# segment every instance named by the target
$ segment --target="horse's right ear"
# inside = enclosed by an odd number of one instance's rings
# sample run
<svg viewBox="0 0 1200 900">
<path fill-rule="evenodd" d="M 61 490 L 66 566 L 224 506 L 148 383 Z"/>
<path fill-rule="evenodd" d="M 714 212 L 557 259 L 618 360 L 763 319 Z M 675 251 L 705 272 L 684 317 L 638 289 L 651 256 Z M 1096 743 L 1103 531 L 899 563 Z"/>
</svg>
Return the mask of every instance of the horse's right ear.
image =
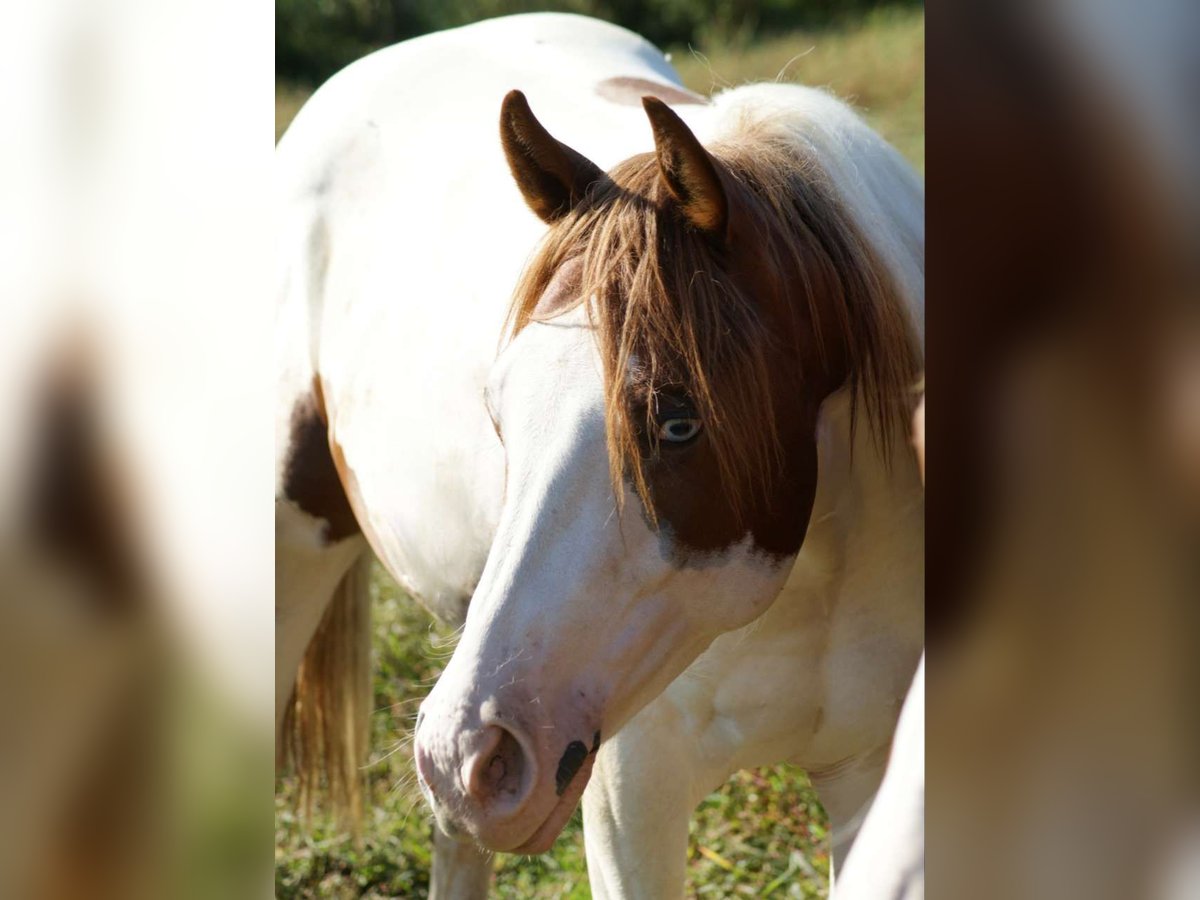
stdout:
<svg viewBox="0 0 1200 900">
<path fill-rule="evenodd" d="M 551 136 L 534 116 L 523 93 L 514 89 L 506 95 L 501 107 L 500 128 L 501 141 L 512 174 L 527 204 L 544 222 L 553 223 L 571 211 L 583 198 L 589 186 L 604 177 L 603 171 L 588 159 Z"/>
</svg>

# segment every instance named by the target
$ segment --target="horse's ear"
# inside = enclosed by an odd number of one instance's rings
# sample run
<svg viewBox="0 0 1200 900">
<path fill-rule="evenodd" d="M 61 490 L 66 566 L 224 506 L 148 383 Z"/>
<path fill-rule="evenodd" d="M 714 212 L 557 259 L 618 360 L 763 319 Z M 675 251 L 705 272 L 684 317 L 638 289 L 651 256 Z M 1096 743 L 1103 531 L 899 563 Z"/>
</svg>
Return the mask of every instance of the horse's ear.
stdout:
<svg viewBox="0 0 1200 900">
<path fill-rule="evenodd" d="M 642 101 L 653 131 L 659 168 L 667 187 L 689 221 L 699 230 L 724 239 L 727 235 L 729 217 L 727 196 L 714 160 L 679 116 L 658 98 L 647 96 Z"/>
<path fill-rule="evenodd" d="M 588 159 L 551 136 L 534 116 L 523 93 L 517 89 L 506 94 L 501 108 L 500 127 L 502 145 L 512 174 L 527 204 L 544 222 L 553 223 L 571 211 L 583 198 L 589 186 L 603 178 L 604 172 Z"/>
</svg>

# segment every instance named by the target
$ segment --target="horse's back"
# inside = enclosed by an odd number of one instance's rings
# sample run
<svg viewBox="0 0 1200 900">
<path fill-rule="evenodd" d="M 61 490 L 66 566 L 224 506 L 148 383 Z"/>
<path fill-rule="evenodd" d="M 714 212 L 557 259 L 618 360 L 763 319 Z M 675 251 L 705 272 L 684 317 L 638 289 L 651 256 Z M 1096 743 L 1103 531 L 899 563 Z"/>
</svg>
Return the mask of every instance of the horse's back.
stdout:
<svg viewBox="0 0 1200 900">
<path fill-rule="evenodd" d="M 622 76 L 678 85 L 678 77 L 662 53 L 643 38 L 618 26 L 573 14 L 533 13 L 490 20 L 413 39 L 374 52 L 333 75 L 306 103 L 280 142 L 280 162 L 285 178 L 303 185 L 326 160 L 334 161 L 355 133 L 364 126 L 376 129 L 399 127 L 402 142 L 410 146 L 410 156 L 447 150 L 447 137 L 459 134 L 495 136 L 501 97 L 514 87 L 526 91 L 535 107 L 562 105 L 571 112 L 556 124 L 556 134 L 579 117 L 580 108 L 603 80 Z M 433 132 L 419 130 L 422 125 L 437 126 Z"/>
<path fill-rule="evenodd" d="M 374 53 L 332 77 L 304 106 L 278 148 L 277 199 L 281 212 L 277 366 L 281 379 L 280 409 L 290 408 L 319 380 L 333 446 L 368 538 L 387 566 L 408 589 L 450 618 L 459 616 L 486 557 L 499 510 L 504 457 L 479 397 L 500 337 L 512 287 L 545 227 L 524 205 L 507 169 L 498 136 L 499 108 L 506 91 L 521 88 L 561 136 L 603 165 L 612 165 L 651 141 L 640 105 L 606 99 L 598 92 L 605 83 L 677 86 L 677 78 L 661 53 L 637 35 L 612 25 L 569 14 L 533 14 L 494 20 L 419 38 Z M 285 443 L 288 425 L 281 414 L 279 432 Z"/>
</svg>

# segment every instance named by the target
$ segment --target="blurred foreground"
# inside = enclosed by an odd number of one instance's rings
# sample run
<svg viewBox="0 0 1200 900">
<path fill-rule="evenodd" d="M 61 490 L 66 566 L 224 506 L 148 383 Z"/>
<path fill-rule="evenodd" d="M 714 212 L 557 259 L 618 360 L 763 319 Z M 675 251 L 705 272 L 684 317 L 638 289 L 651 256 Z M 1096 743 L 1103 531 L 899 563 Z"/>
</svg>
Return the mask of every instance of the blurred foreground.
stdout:
<svg viewBox="0 0 1200 900">
<path fill-rule="evenodd" d="M 263 897 L 270 885 L 273 702 L 271 342 L 271 17 L 268 5 L 225 2 L 130 3 L 123 0 L 41 0 L 33 4 L 4 3 L 0 37 L 0 421 L 0 898 Z"/>
<path fill-rule="evenodd" d="M 931 897 L 1074 898 L 1196 897 L 1200 892 L 1197 657 L 1200 554 L 1200 108 L 1195 101 L 1197 4 L 1167 1 L 1150 3 L 940 3 L 928 10 L 929 145 L 928 489 L 927 880 Z"/>
</svg>

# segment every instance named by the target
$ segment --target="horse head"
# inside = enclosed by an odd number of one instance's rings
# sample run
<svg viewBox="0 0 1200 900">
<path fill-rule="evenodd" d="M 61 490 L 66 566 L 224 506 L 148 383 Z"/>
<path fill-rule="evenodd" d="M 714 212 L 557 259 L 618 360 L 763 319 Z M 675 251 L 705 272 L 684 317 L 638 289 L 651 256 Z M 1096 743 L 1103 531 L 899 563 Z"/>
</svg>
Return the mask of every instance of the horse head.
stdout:
<svg viewBox="0 0 1200 900">
<path fill-rule="evenodd" d="M 823 400 L 844 387 L 861 397 L 880 438 L 903 431 L 904 412 L 895 399 L 911 381 L 916 362 L 909 328 L 888 280 L 827 180 L 786 130 L 749 121 L 707 149 L 671 108 L 655 98 L 644 99 L 655 151 L 631 157 L 607 172 L 548 134 L 517 91 L 501 107 L 501 141 L 514 178 L 527 204 L 550 228 L 515 292 L 509 335 L 490 373 L 485 400 L 507 456 L 505 496 L 498 529 L 457 649 L 418 717 L 415 751 L 420 781 L 442 827 L 497 851 L 544 852 L 564 827 L 585 787 L 599 744 L 657 695 L 720 635 L 748 624 L 771 606 L 804 542 L 817 486 L 817 419 Z"/>
</svg>

